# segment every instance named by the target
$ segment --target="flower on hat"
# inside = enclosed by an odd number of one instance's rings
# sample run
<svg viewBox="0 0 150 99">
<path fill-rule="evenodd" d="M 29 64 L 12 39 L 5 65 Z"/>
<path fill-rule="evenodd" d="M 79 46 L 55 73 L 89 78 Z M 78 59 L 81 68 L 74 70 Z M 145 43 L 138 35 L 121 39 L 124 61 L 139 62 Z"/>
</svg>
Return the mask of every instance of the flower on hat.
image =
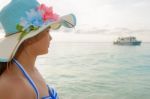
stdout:
<svg viewBox="0 0 150 99">
<path fill-rule="evenodd" d="M 41 4 L 41 5 L 34 9 L 29 10 L 31 11 L 26 12 L 26 15 L 28 16 L 21 18 L 20 17 L 20 21 L 16 26 L 16 30 L 17 28 L 18 32 L 21 32 L 21 34 L 19 38 L 20 41 L 25 35 L 34 30 L 36 30 L 40 27 L 48 23 L 59 20 L 59 15 L 58 15 L 54 13 L 53 12 L 52 7 L 47 7 L 43 4 Z"/>
<path fill-rule="evenodd" d="M 52 7 L 48 7 L 43 4 L 41 4 L 38 8 L 37 6 L 37 10 L 42 14 L 43 21 L 56 21 L 59 17 L 57 14 L 53 13 L 53 11 Z"/>
<path fill-rule="evenodd" d="M 27 21 L 30 22 L 31 25 L 37 26 L 41 26 L 45 23 L 43 21 L 40 13 L 34 9 L 31 9 L 30 12 L 27 12 Z"/>
</svg>

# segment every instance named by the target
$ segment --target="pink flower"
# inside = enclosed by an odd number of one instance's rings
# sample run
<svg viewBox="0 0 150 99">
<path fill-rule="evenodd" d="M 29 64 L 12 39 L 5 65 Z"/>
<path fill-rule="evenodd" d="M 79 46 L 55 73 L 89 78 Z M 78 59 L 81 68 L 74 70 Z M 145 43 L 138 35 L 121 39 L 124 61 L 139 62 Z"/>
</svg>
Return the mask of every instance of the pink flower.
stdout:
<svg viewBox="0 0 150 99">
<path fill-rule="evenodd" d="M 43 4 L 41 4 L 38 8 L 37 6 L 37 10 L 40 11 L 41 15 L 42 13 L 42 17 L 43 21 L 50 21 L 48 20 L 52 21 L 55 21 L 59 19 L 59 15 L 58 15 L 54 13 L 53 14 L 53 10 L 52 7 L 48 7 Z"/>
</svg>

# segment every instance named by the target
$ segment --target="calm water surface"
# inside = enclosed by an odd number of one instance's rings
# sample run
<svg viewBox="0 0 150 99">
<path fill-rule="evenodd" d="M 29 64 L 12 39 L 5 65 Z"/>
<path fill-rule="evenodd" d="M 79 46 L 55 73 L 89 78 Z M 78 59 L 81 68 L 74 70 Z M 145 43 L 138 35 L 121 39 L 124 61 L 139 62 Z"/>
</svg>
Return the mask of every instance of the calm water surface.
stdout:
<svg viewBox="0 0 150 99">
<path fill-rule="evenodd" d="M 61 99 L 150 99 L 150 43 L 144 43 L 140 46 L 116 46 L 110 43 L 57 43 L 53 42 L 51 46 L 48 54 L 39 57 L 36 63 L 40 71 L 43 75 L 49 85 L 55 86 L 58 92 Z"/>
</svg>

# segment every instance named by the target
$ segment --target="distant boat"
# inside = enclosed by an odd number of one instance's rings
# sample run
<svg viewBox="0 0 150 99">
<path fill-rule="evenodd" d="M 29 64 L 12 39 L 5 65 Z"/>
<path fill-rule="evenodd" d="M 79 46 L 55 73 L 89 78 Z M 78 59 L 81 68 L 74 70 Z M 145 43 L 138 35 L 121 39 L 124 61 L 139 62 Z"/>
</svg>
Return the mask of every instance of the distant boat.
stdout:
<svg viewBox="0 0 150 99">
<path fill-rule="evenodd" d="M 136 37 L 130 36 L 128 37 L 119 37 L 116 41 L 112 42 L 117 45 L 140 45 L 141 43 L 141 41 L 137 40 Z"/>
</svg>

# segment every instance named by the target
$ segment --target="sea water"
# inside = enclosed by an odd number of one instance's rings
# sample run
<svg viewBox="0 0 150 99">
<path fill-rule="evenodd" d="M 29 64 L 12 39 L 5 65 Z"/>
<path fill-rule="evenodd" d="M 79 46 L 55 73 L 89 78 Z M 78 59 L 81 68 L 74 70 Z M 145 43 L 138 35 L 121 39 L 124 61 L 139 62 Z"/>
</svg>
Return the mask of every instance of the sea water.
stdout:
<svg viewBox="0 0 150 99">
<path fill-rule="evenodd" d="M 60 99 L 150 99 L 150 43 L 144 43 L 140 46 L 118 46 L 111 43 L 59 43 L 53 42 L 49 49 L 49 54 L 45 55 L 39 57 L 36 63 L 39 70 L 42 74 L 50 86 L 55 86 L 59 94 Z"/>
</svg>

